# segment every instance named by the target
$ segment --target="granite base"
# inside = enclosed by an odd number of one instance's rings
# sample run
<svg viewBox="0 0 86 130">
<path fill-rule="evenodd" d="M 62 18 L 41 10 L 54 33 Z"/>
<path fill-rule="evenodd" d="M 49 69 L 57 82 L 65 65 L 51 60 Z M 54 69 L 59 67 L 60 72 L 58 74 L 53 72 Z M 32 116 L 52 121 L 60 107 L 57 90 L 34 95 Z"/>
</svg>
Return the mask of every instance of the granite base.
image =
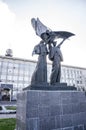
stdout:
<svg viewBox="0 0 86 130">
<path fill-rule="evenodd" d="M 63 91 L 39 90 L 27 90 L 18 94 L 17 107 L 17 125 L 16 129 L 19 130 L 86 130 L 86 97 L 85 92 L 75 91 Z"/>
</svg>

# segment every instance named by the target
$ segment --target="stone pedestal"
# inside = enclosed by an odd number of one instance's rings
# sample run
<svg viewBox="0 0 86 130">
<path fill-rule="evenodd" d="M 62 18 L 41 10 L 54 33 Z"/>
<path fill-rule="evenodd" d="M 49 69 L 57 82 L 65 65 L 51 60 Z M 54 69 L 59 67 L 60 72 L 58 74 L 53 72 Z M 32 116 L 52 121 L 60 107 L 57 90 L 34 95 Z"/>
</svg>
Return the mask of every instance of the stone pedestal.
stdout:
<svg viewBox="0 0 86 130">
<path fill-rule="evenodd" d="M 47 83 L 48 84 L 42 84 L 30 85 L 27 87 L 23 89 L 26 90 L 50 90 L 48 91 L 52 90 L 50 91 L 55 90 L 61 90 L 59 91 L 64 90 L 77 90 L 77 88 L 73 86 L 68 86 L 67 83 L 56 83 L 55 85 L 51 85 Z"/>
<path fill-rule="evenodd" d="M 17 130 L 86 130 L 86 97 L 85 92 L 75 91 L 63 91 L 39 90 L 27 90 L 18 94 L 17 109 Z"/>
</svg>

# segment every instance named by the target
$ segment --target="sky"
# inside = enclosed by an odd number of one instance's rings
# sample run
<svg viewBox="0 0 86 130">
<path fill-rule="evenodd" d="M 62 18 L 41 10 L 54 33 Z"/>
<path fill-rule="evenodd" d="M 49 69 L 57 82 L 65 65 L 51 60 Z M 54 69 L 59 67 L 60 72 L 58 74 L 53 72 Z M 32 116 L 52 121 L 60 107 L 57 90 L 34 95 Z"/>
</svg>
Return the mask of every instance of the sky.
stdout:
<svg viewBox="0 0 86 130">
<path fill-rule="evenodd" d="M 86 0 L 0 0 L 0 55 L 5 55 L 7 49 L 9 48 L 13 50 L 13 56 L 15 57 L 29 59 L 33 60 L 37 60 L 37 56 L 32 56 L 33 47 L 39 43 L 41 39 L 35 33 L 31 25 L 31 18 L 36 18 L 38 17 L 42 22 L 45 25 L 54 31 L 67 31 L 71 32 L 75 34 L 75 36 L 71 37 L 67 40 L 65 41 L 61 47 L 61 49 L 63 56 L 64 60 L 61 64 L 68 65 L 82 67 L 86 68 L 86 57 L 85 59 L 86 53 Z"/>
</svg>

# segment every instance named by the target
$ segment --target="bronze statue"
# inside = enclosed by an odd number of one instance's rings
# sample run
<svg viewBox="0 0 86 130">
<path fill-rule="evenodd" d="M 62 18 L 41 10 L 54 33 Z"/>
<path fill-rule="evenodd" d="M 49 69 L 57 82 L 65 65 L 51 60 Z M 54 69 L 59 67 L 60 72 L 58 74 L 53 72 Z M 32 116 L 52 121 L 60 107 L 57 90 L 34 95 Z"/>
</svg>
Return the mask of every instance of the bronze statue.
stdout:
<svg viewBox="0 0 86 130">
<path fill-rule="evenodd" d="M 47 68 L 46 55 L 49 54 L 49 58 L 52 62 L 52 70 L 50 79 L 50 83 L 53 85 L 54 85 L 59 82 L 60 82 L 61 70 L 61 63 L 59 62 L 63 61 L 63 57 L 61 52 L 60 47 L 66 39 L 70 38 L 69 37 L 74 35 L 73 33 L 65 31 L 53 31 L 44 25 L 39 19 L 40 18 L 34 19 L 36 18 L 32 18 L 31 21 L 33 27 L 36 33 L 36 35 L 38 35 L 42 40 L 36 47 L 35 45 L 34 51 L 35 49 L 35 53 L 39 55 L 38 62 L 34 73 L 33 74 L 31 82 L 31 84 L 38 82 L 37 83 L 47 82 Z M 62 41 L 59 45 L 55 45 L 58 43 L 54 41 L 56 40 L 54 39 L 58 39 L 61 38 L 62 40 Z M 47 49 L 47 44 L 50 47 L 48 48 Z M 41 49 L 38 49 L 39 48 Z"/>
</svg>

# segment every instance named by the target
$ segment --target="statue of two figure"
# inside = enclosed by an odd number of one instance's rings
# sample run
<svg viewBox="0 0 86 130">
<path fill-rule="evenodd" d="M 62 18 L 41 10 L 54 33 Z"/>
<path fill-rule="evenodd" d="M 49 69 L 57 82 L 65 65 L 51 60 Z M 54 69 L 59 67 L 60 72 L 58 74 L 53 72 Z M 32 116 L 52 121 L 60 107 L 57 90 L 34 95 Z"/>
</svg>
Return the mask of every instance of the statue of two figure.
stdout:
<svg viewBox="0 0 86 130">
<path fill-rule="evenodd" d="M 52 62 L 52 69 L 50 79 L 50 83 L 51 85 L 55 85 L 60 82 L 61 72 L 61 61 L 63 61 L 63 57 L 62 53 L 60 49 L 60 47 L 67 38 L 74 35 L 74 34 L 69 32 L 63 31 L 52 31 L 48 28 L 37 18 L 37 20 L 33 18 L 32 17 L 31 22 L 33 27 L 37 35 L 42 39 L 39 44 L 35 46 L 33 50 L 32 55 L 34 54 L 38 54 L 39 55 L 38 57 L 38 61 L 34 72 L 32 76 L 31 83 L 33 85 L 39 85 L 37 84 L 41 85 L 45 84 L 46 86 L 47 82 L 47 62 L 46 60 L 47 54 L 49 58 Z M 54 40 L 57 38 L 62 38 L 62 40 L 57 46 L 57 42 Z"/>
</svg>

